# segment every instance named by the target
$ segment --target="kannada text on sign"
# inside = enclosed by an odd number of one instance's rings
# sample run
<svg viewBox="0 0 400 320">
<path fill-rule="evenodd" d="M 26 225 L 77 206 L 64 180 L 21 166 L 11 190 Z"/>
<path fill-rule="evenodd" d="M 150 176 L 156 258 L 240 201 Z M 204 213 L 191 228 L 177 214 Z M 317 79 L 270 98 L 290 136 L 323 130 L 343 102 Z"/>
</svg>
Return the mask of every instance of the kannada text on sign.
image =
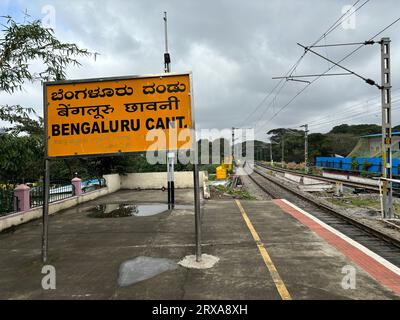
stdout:
<svg viewBox="0 0 400 320">
<path fill-rule="evenodd" d="M 48 157 L 57 157 L 81 155 L 111 154 L 146 151 L 151 150 L 152 142 L 146 140 L 146 135 L 153 130 L 163 130 L 168 143 L 169 130 L 175 130 L 177 135 L 183 130 L 192 129 L 190 83 L 190 77 L 188 73 L 179 75 L 163 75 L 125 79 L 114 79 L 99 81 L 56 83 L 46 84 L 46 93 L 47 101 L 46 112 L 48 153 Z M 189 145 L 187 141 L 177 141 L 176 149 Z"/>
</svg>

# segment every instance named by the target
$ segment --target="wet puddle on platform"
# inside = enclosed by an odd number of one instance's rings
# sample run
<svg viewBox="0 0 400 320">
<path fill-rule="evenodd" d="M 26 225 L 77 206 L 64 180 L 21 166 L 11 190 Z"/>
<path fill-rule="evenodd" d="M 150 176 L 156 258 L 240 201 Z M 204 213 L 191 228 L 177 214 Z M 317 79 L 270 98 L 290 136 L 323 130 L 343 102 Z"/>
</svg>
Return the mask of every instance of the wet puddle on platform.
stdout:
<svg viewBox="0 0 400 320">
<path fill-rule="evenodd" d="M 121 288 L 153 277 L 170 270 L 174 270 L 178 268 L 178 266 L 176 262 L 172 260 L 163 258 L 156 258 L 141 256 L 137 257 L 137 258 L 123 262 L 120 267 L 119 271 L 118 284 Z"/>
<path fill-rule="evenodd" d="M 160 214 L 169 210 L 168 205 L 161 203 L 154 203 L 150 204 L 110 204 L 98 205 L 93 208 L 89 209 L 88 217 L 95 218 L 117 218 L 137 216 L 138 217 L 143 217 L 155 215 Z M 191 205 L 175 205 L 174 210 L 182 210 L 191 209 L 194 207 Z"/>
</svg>

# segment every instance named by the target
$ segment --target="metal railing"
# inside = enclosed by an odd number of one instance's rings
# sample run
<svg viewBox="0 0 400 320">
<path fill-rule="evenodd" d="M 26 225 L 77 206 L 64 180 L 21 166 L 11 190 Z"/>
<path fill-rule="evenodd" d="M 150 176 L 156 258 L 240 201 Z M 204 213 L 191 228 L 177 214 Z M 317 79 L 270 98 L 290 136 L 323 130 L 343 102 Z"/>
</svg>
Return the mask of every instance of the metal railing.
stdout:
<svg viewBox="0 0 400 320">
<path fill-rule="evenodd" d="M 54 180 L 50 182 L 49 195 L 49 201 L 50 203 L 71 197 L 74 193 L 73 186 L 70 181 L 66 180 Z M 30 188 L 30 208 L 41 206 L 43 205 L 43 184 L 38 184 L 40 185 Z"/>
<path fill-rule="evenodd" d="M 324 169 L 330 169 L 349 172 L 354 173 L 367 172 L 370 174 L 380 174 L 382 171 L 382 163 L 369 163 L 366 169 L 365 164 L 360 162 L 354 163 L 350 161 L 340 160 L 331 160 L 333 161 L 325 160 L 318 160 L 317 163 L 317 167 Z M 393 176 L 400 176 L 400 165 L 393 165 Z"/>
<path fill-rule="evenodd" d="M 0 188 L 0 216 L 15 212 L 18 210 L 18 200 L 14 195 L 14 191 L 13 189 L 5 188 Z"/>
<path fill-rule="evenodd" d="M 19 211 L 19 200 L 14 193 L 14 188 L 11 184 L 7 187 L 0 187 L 0 216 L 7 215 Z M 49 195 L 49 201 L 50 203 L 71 197 L 75 194 L 74 189 L 74 185 L 68 180 L 53 180 L 50 182 Z M 43 184 L 42 183 L 30 187 L 29 194 L 30 208 L 38 207 L 43 205 Z M 104 178 L 96 179 L 89 179 L 82 182 L 82 193 L 93 191 L 107 186 Z"/>
</svg>

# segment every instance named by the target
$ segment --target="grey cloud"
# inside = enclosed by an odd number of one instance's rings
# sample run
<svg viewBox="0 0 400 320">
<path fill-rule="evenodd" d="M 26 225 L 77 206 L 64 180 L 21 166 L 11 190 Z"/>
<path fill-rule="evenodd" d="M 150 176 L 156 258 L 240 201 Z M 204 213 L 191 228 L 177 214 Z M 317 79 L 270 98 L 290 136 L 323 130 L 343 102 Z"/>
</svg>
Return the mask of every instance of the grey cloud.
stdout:
<svg viewBox="0 0 400 320">
<path fill-rule="evenodd" d="M 55 6 L 57 17 L 57 34 L 62 40 L 77 42 L 82 46 L 102 54 L 96 62 L 85 59 L 82 69 L 69 69 L 70 78 L 123 75 L 162 72 L 164 44 L 162 13 L 167 9 L 169 20 L 169 40 L 173 71 L 193 71 L 197 128 L 227 128 L 239 125 L 277 83 L 271 77 L 284 74 L 304 51 L 295 43 L 312 44 L 339 17 L 343 6 L 355 2 L 346 0 L 325 1 L 315 0 L 299 1 L 295 0 L 275 1 L 256 0 L 250 1 L 231 0 L 207 1 L 182 0 L 128 1 L 119 0 L 109 1 L 24 1 L 20 0 L 19 5 L 40 18 L 40 6 L 51 3 Z M 319 79 L 275 118 L 266 125 L 266 121 L 301 89 L 302 84 L 288 83 L 279 95 L 275 108 L 267 109 L 270 99 L 243 125 L 255 125 L 259 133 L 257 137 L 265 139 L 265 132 L 273 128 L 288 125 L 299 125 L 342 109 L 346 103 L 365 100 L 380 93 L 353 76 Z M 400 5 L 396 0 L 372 0 L 356 13 L 356 30 L 347 30 L 339 27 L 320 43 L 364 41 L 398 17 Z M 368 77 L 379 80 L 379 46 L 365 47 L 342 64 Z M 395 66 L 400 65 L 400 23 L 383 34 L 392 38 L 393 87 L 399 86 L 399 77 Z M 296 70 L 297 74 L 324 72 L 329 64 L 309 53 Z M 336 49 L 318 49 L 321 53 L 337 60 L 344 56 L 352 48 L 343 47 Z M 41 106 L 40 95 L 35 94 L 30 101 Z M 394 112 L 394 120 L 400 122 L 400 117 Z M 378 117 L 371 117 L 370 121 L 379 121 Z M 327 131 L 332 124 L 320 129 Z M 21 95 L 23 101 L 29 100 Z M 335 68 L 332 72 L 341 71 Z"/>
</svg>

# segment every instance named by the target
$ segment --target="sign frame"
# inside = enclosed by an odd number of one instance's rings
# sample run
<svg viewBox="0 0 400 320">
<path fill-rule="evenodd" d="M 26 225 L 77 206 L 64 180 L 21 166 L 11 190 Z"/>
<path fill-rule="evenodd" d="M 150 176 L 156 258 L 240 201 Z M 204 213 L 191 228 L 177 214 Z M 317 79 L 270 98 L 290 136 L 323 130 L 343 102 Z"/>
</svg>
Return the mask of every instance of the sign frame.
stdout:
<svg viewBox="0 0 400 320">
<path fill-rule="evenodd" d="M 82 158 L 111 157 L 129 155 L 142 154 L 147 151 L 122 152 L 114 153 L 85 154 L 62 156 L 48 156 L 48 133 L 47 90 L 48 86 L 64 84 L 88 83 L 95 82 L 103 82 L 117 80 L 128 80 L 146 78 L 160 78 L 189 75 L 190 90 L 188 94 L 190 97 L 190 110 L 192 137 L 192 145 L 190 149 L 178 148 L 179 151 L 194 151 L 193 173 L 194 193 L 195 229 L 195 254 L 197 262 L 201 261 L 202 254 L 201 241 L 201 223 L 202 225 L 200 198 L 199 173 L 198 160 L 198 152 L 196 134 L 193 87 L 193 80 L 192 71 L 181 73 L 166 73 L 109 77 L 94 78 L 71 80 L 67 80 L 49 81 L 43 82 L 43 91 L 44 139 L 44 166 L 43 185 L 42 240 L 42 263 L 48 262 L 48 236 L 49 222 L 48 224 L 49 208 L 50 160 Z M 166 153 L 177 150 L 164 149 Z"/>
<path fill-rule="evenodd" d="M 195 125 L 193 95 L 193 84 L 192 71 L 187 72 L 177 73 L 160 73 L 156 74 L 134 75 L 126 76 L 106 77 L 71 80 L 65 80 L 49 81 L 43 82 L 43 109 L 45 150 L 45 159 L 52 159 L 57 160 L 79 158 L 111 157 L 129 155 L 142 154 L 147 151 L 139 151 L 125 152 L 109 153 L 87 154 L 82 154 L 63 156 L 48 156 L 48 125 L 47 96 L 47 90 L 48 86 L 67 84 L 85 83 L 102 82 L 113 81 L 130 80 L 148 78 L 163 78 L 177 76 L 189 76 L 190 90 L 188 94 L 190 97 L 190 114 L 192 125 L 192 131 L 195 132 Z M 175 150 L 169 149 L 165 149 L 166 152 L 171 151 L 184 151 L 195 150 L 195 133 L 192 137 L 192 145 L 191 149 L 181 149 Z"/>
</svg>

